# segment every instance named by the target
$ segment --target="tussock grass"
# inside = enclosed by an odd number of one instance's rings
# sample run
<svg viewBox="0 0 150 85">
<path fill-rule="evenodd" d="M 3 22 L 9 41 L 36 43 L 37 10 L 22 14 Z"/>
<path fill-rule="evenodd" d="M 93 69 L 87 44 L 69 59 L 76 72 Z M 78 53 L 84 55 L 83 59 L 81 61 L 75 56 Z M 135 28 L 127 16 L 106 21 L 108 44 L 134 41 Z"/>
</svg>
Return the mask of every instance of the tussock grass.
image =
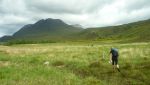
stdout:
<svg viewBox="0 0 150 85">
<path fill-rule="evenodd" d="M 0 84 L 3 85 L 149 85 L 150 69 L 150 44 L 148 43 L 125 44 L 102 44 L 104 45 L 96 44 L 92 44 L 92 46 L 88 44 L 59 44 L 55 43 L 57 44 L 38 44 L 20 45 L 4 46 L 0 46 Z M 109 59 L 109 52 L 111 47 L 115 47 L 119 49 L 119 63 L 121 72 L 115 71 L 114 73 L 111 64 L 108 63 Z M 47 65 L 42 64 L 46 61 L 50 63 Z"/>
</svg>

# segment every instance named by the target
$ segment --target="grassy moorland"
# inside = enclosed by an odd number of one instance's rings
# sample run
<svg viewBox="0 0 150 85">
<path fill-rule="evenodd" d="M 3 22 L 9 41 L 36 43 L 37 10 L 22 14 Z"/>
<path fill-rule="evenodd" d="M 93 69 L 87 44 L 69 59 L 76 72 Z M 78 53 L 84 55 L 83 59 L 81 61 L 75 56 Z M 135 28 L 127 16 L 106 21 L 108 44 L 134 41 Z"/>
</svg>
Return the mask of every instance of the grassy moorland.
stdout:
<svg viewBox="0 0 150 85">
<path fill-rule="evenodd" d="M 30 44 L 24 45 L 0 46 L 0 84 L 3 85 L 150 85 L 149 76 L 150 78 L 150 43 L 140 43 L 118 44 L 80 44 L 76 43 L 72 44 L 60 44 L 56 43 L 54 44 L 50 43 L 52 44 Z M 111 47 L 115 47 L 119 49 L 120 56 L 119 59 L 120 68 L 121 72 L 120 73 L 116 70 L 114 73 L 111 66 L 112 65 L 108 63 L 109 57 L 109 51 Z"/>
</svg>

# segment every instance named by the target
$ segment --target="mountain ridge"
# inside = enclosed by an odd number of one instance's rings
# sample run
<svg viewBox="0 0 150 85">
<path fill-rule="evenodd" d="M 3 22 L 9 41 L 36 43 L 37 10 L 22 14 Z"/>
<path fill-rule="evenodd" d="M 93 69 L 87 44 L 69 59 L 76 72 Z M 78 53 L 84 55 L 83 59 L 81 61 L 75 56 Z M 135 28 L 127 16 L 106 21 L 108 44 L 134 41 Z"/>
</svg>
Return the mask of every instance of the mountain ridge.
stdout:
<svg viewBox="0 0 150 85">
<path fill-rule="evenodd" d="M 141 21 L 135 22 L 130 23 L 116 26 L 100 27 L 83 29 L 81 26 L 82 25 L 69 25 L 59 19 L 55 19 L 49 18 L 47 19 L 42 19 L 33 24 L 29 24 L 24 26 L 18 31 L 11 36 L 5 36 L 1 38 L 0 37 L 0 41 L 25 40 L 39 41 L 43 40 L 58 41 L 63 41 L 67 40 L 68 41 L 85 40 L 97 40 L 99 41 L 105 39 L 116 39 L 120 40 L 131 39 L 131 41 L 150 41 L 150 38 L 147 36 L 150 36 L 150 30 L 149 32 L 150 26 L 150 19 Z"/>
</svg>

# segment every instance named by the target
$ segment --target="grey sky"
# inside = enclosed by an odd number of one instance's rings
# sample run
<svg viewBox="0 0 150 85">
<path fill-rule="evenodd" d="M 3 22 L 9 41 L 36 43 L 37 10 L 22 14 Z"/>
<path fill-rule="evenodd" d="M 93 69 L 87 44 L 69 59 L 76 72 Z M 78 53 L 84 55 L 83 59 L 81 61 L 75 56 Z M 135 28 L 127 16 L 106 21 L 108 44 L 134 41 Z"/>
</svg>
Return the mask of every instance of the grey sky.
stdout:
<svg viewBox="0 0 150 85">
<path fill-rule="evenodd" d="M 101 0 L 0 0 L 0 37 L 7 34 L 9 35 L 15 32 L 20 29 L 23 25 L 35 23 L 37 21 L 41 19 L 50 18 L 54 18 L 61 19 L 65 22 L 69 24 L 80 24 L 85 27 L 98 27 L 114 25 L 118 25 L 146 19 L 150 19 L 150 0 Z"/>
</svg>

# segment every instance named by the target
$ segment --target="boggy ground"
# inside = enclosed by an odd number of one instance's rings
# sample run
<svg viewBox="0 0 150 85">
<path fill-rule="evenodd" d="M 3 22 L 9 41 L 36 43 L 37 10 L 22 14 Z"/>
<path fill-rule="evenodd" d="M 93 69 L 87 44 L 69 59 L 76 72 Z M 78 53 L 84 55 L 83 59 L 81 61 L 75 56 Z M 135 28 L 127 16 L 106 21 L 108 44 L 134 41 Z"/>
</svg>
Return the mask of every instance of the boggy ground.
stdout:
<svg viewBox="0 0 150 85">
<path fill-rule="evenodd" d="M 104 45 L 98 44 L 60 44 L 56 43 L 58 44 L 34 44 L 22 45 L 4 46 L 0 46 L 0 84 L 3 85 L 150 85 L 149 76 L 150 78 L 150 43 L 140 43 L 118 44 L 102 44 Z M 119 49 L 119 62 L 121 73 L 116 70 L 113 73 L 112 67 L 110 63 L 108 63 L 109 59 L 109 51 L 111 47 L 115 47 Z"/>
</svg>

